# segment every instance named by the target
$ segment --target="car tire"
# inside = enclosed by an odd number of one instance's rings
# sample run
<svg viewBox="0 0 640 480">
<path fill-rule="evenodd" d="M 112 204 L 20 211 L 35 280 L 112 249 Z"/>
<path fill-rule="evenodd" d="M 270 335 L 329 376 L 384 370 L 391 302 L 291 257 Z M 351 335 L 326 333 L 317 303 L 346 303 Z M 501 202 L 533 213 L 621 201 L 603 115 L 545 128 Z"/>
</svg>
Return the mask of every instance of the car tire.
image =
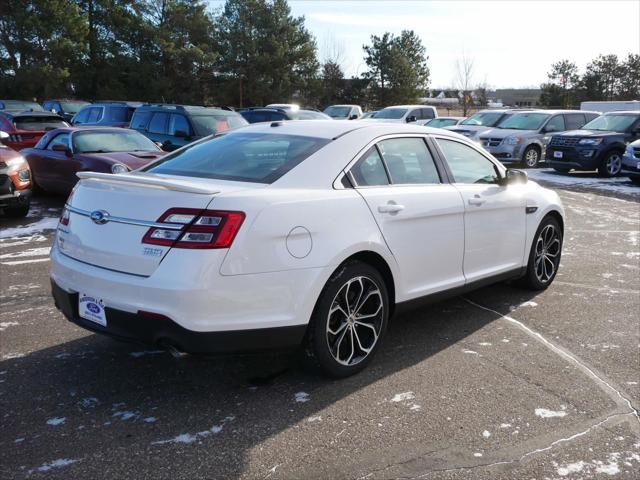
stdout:
<svg viewBox="0 0 640 480">
<path fill-rule="evenodd" d="M 564 174 L 566 174 L 570 172 L 570 169 L 560 168 L 555 168 L 554 166 L 554 170 L 557 172 Z"/>
<path fill-rule="evenodd" d="M 535 168 L 538 164 L 540 160 L 540 152 L 538 148 L 534 146 L 530 146 L 525 149 L 523 154 L 522 161 L 522 166 L 528 168 Z"/>
<path fill-rule="evenodd" d="M 616 176 L 620 173 L 622 165 L 622 155 L 619 151 L 615 151 L 608 152 L 604 157 L 598 169 L 599 174 L 601 177 L 610 178 Z"/>
<path fill-rule="evenodd" d="M 519 281 L 520 285 L 531 290 L 544 290 L 552 283 L 557 273 L 559 267 L 561 256 L 563 237 L 563 232 L 557 219 L 551 216 L 548 216 L 543 219 L 538 228 L 533 240 L 528 260 L 526 273 Z"/>
<path fill-rule="evenodd" d="M 6 216 L 12 218 L 21 218 L 26 216 L 29 211 L 30 205 L 31 204 L 27 203 L 22 205 L 17 206 L 7 207 L 3 210 Z"/>
<path fill-rule="evenodd" d="M 303 347 L 303 352 L 307 365 L 327 376 L 335 378 L 343 378 L 356 374 L 367 366 L 372 360 L 380 345 L 386 330 L 390 308 L 388 291 L 384 280 L 379 271 L 370 265 L 359 261 L 349 261 L 338 268 L 327 282 L 319 297 L 312 314 Z"/>
</svg>

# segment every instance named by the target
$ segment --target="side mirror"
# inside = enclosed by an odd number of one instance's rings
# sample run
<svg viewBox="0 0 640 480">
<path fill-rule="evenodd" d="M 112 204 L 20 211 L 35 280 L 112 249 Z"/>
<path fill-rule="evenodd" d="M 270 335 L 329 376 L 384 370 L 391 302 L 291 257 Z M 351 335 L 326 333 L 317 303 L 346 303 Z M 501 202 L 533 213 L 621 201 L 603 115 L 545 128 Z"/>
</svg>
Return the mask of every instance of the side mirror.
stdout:
<svg viewBox="0 0 640 480">
<path fill-rule="evenodd" d="M 66 156 L 70 157 L 72 156 L 72 152 L 71 151 L 68 147 L 63 144 L 57 144 L 53 145 L 52 150 L 58 152 L 64 152 Z"/>
<path fill-rule="evenodd" d="M 350 114 L 349 120 L 353 120 L 358 119 L 358 115 L 356 114 L 352 114 L 351 116 Z"/>
<path fill-rule="evenodd" d="M 545 126 L 543 134 L 544 133 L 548 133 L 557 132 L 558 130 L 555 126 L 551 125 L 550 125 L 546 127 Z"/>
<path fill-rule="evenodd" d="M 408 123 L 415 122 L 417 121 L 417 117 L 413 115 L 408 117 L 407 116 L 406 122 Z"/>
<path fill-rule="evenodd" d="M 505 176 L 502 180 L 501 184 L 505 186 L 513 184 L 523 184 L 528 182 L 528 176 L 526 172 L 521 170 L 515 169 L 508 169 Z"/>
<path fill-rule="evenodd" d="M 182 130 L 175 130 L 174 132 L 174 136 L 178 138 L 187 138 L 188 135 L 187 132 L 186 132 Z"/>
<path fill-rule="evenodd" d="M 164 144 L 161 142 L 157 141 L 153 143 L 160 148 L 164 148 L 163 147 Z"/>
</svg>

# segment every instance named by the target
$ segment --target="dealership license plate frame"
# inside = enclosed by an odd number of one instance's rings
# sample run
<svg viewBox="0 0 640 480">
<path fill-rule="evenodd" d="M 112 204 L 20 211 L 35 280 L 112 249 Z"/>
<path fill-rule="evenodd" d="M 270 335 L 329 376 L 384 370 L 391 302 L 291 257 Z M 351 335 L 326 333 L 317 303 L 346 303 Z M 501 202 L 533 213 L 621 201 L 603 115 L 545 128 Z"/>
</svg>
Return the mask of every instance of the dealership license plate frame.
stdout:
<svg viewBox="0 0 640 480">
<path fill-rule="evenodd" d="M 557 151 L 557 150 L 553 152 L 553 154 L 554 158 L 558 159 L 562 159 L 563 157 L 563 152 L 561 151 Z"/>
<path fill-rule="evenodd" d="M 78 298 L 78 308 L 79 316 L 84 319 L 105 327 L 107 326 L 107 318 L 103 299 L 97 297 L 90 294 L 79 293 Z"/>
</svg>

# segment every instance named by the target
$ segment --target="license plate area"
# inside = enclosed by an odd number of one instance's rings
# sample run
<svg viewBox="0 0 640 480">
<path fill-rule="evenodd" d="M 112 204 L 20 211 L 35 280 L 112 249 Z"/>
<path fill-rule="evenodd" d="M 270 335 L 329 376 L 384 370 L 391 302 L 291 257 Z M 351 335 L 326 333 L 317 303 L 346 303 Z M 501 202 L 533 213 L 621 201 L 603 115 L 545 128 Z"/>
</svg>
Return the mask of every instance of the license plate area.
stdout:
<svg viewBox="0 0 640 480">
<path fill-rule="evenodd" d="M 79 316 L 84 319 L 100 325 L 106 327 L 107 323 L 106 314 L 103 300 L 92 295 L 83 293 L 79 293 L 78 298 L 78 308 Z"/>
</svg>

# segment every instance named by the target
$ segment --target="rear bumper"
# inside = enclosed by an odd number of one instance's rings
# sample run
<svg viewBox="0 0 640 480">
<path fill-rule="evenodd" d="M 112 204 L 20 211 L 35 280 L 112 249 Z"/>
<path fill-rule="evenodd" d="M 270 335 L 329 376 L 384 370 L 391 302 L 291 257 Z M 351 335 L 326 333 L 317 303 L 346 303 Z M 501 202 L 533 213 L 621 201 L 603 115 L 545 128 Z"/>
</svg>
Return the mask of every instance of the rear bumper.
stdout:
<svg viewBox="0 0 640 480">
<path fill-rule="evenodd" d="M 216 265 L 203 262 L 197 250 L 185 251 L 178 255 L 167 255 L 150 277 L 142 277 L 101 268 L 75 260 L 60 252 L 55 238 L 51 251 L 51 279 L 75 306 L 73 294 L 84 293 L 103 300 L 107 313 L 107 320 L 123 318 L 122 323 L 133 322 L 143 330 L 150 328 L 149 334 L 132 333 L 104 332 L 117 336 L 137 338 L 147 343 L 154 343 L 163 332 L 155 332 L 156 322 L 140 321 L 138 312 L 143 311 L 166 317 L 175 325 L 170 327 L 172 335 L 182 342 L 181 336 L 173 332 L 189 332 L 188 337 L 202 334 L 203 338 L 215 334 L 236 336 L 233 332 L 257 332 L 260 339 L 266 330 L 294 327 L 291 331 L 304 332 L 320 292 L 332 270 L 331 268 L 311 268 L 242 275 L 220 275 Z M 75 310 L 66 309 L 66 316 L 82 326 L 100 332 L 100 325 L 87 324 L 82 320 L 73 320 Z M 57 300 L 62 310 L 64 303 L 61 299 Z M 281 330 L 288 338 L 290 330 Z M 256 333 L 246 333 L 250 340 Z M 249 349 L 253 348 L 249 339 Z"/>
<path fill-rule="evenodd" d="M 306 325 L 234 331 L 210 332 L 199 332 L 186 329 L 168 318 L 150 317 L 106 307 L 107 327 L 83 319 L 78 314 L 78 294 L 65 291 L 52 280 L 52 294 L 57 308 L 62 311 L 67 319 L 80 327 L 124 341 L 135 342 L 153 346 L 172 346 L 187 353 L 235 353 L 239 352 L 293 348 L 300 345 L 306 331 Z"/>
</svg>

